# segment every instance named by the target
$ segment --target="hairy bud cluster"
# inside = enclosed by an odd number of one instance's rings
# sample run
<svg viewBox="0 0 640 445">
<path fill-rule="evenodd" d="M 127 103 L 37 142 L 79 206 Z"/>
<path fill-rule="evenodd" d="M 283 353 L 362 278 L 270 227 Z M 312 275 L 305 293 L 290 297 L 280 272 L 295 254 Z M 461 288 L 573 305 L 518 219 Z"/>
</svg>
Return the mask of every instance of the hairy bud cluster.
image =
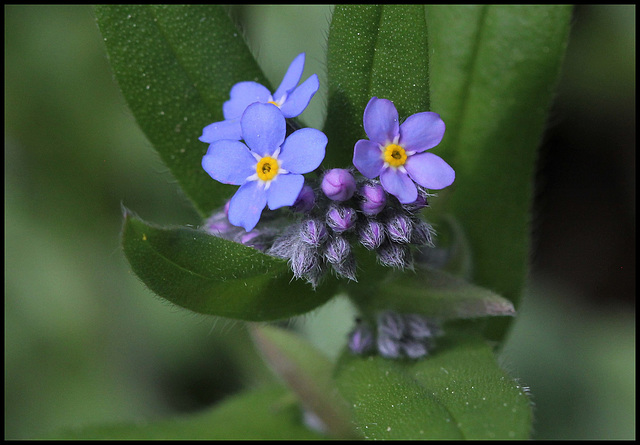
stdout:
<svg viewBox="0 0 640 445">
<path fill-rule="evenodd" d="M 313 196 L 304 188 L 298 201 L 315 203 L 311 209 L 303 212 L 302 220 L 275 241 L 267 253 L 288 260 L 296 278 L 304 278 L 316 287 L 320 278 L 329 270 L 342 277 L 356 281 L 356 263 L 353 251 L 358 244 L 375 253 L 379 263 L 385 266 L 402 269 L 412 267 L 412 247 L 432 246 L 433 229 L 418 214 L 427 204 L 428 193 L 421 189 L 417 202 L 409 204 L 400 204 L 395 197 L 387 194 L 379 183 L 362 177 L 357 180 L 349 170 L 333 169 L 325 173 Z"/>
<path fill-rule="evenodd" d="M 294 224 L 284 223 L 281 211 L 266 212 L 257 226 L 249 232 L 230 224 L 227 218 L 228 204 L 209 218 L 204 227 L 209 233 L 253 247 L 270 255 L 288 260 L 295 277 L 305 279 L 315 287 L 329 270 L 338 276 L 357 282 L 354 249 L 359 245 L 374 253 L 381 265 L 400 269 L 413 268 L 412 247 L 432 246 L 433 228 L 422 219 L 419 212 L 428 205 L 426 190 L 420 189 L 417 201 L 410 204 L 401 204 L 394 196 L 387 193 L 378 181 L 367 179 L 346 169 L 331 169 L 324 174 L 315 186 L 305 184 L 291 210 L 300 217 Z"/>
<path fill-rule="evenodd" d="M 416 314 L 400 314 L 389 311 L 378 314 L 375 330 L 367 324 L 359 321 L 349 335 L 348 346 L 351 352 L 357 355 L 363 355 L 376 352 L 383 357 L 395 359 L 403 357 L 413 359 L 421 358 L 429 354 L 435 345 L 434 338 L 443 334 L 436 322 Z"/>
</svg>

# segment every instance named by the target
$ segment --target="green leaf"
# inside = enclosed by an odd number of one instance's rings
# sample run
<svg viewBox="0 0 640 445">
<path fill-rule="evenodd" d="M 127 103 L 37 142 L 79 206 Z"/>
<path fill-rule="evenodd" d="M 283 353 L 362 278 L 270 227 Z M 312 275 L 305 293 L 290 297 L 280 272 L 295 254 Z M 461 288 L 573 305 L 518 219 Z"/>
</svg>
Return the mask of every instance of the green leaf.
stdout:
<svg viewBox="0 0 640 445">
<path fill-rule="evenodd" d="M 429 110 L 429 82 L 427 34 L 424 8 L 419 5 L 337 5 L 334 9 L 329 32 L 327 60 L 328 74 L 328 109 L 324 130 L 329 140 L 324 164 L 329 167 L 346 167 L 351 164 L 354 146 L 357 140 L 365 137 L 363 126 L 363 112 L 369 100 L 374 96 L 391 100 L 395 103 L 401 119 L 418 112 Z"/>
<path fill-rule="evenodd" d="M 442 338 L 432 355 L 419 361 L 394 361 L 377 356 L 359 357 L 346 353 L 339 360 L 336 371 L 336 379 L 343 396 L 352 403 L 355 421 L 367 439 L 468 439 L 473 440 L 496 439 L 527 439 L 530 435 L 532 415 L 530 401 L 524 389 L 504 373 L 497 364 L 491 349 L 481 338 L 459 335 Z"/>
<path fill-rule="evenodd" d="M 492 291 L 473 284 L 461 278 L 443 271 L 424 268 L 417 268 L 415 272 L 408 271 L 389 274 L 382 280 L 372 285 L 365 283 L 351 286 L 348 290 L 353 301 L 363 313 L 372 315 L 381 310 L 391 310 L 402 313 L 417 313 L 435 319 L 444 321 L 456 319 L 467 319 L 494 316 L 515 316 L 515 309 L 510 301 Z"/>
<path fill-rule="evenodd" d="M 134 272 L 156 294 L 178 305 L 196 312 L 252 321 L 258 321 L 282 319 L 307 312 L 323 304 L 334 295 L 331 282 L 314 291 L 306 282 L 293 279 L 286 261 L 266 255 L 255 249 L 227 240 L 210 235 L 203 231 L 189 228 L 161 228 L 153 226 L 125 211 L 125 219 L 122 234 L 124 252 Z"/>
<path fill-rule="evenodd" d="M 201 160 L 208 147 L 198 139 L 206 125 L 223 119 L 222 104 L 228 99 L 231 87 L 237 82 L 251 80 L 270 86 L 238 31 L 221 5 L 102 5 L 95 8 L 98 24 L 103 36 L 112 69 L 125 98 L 138 124 L 189 198 L 203 216 L 208 216 L 211 211 L 220 206 L 234 189 L 212 180 L 201 167 Z"/>
<path fill-rule="evenodd" d="M 62 432 L 49 438 L 55 440 L 316 440 L 323 439 L 322 435 L 311 430 L 303 424 L 302 414 L 288 392 L 281 387 L 267 387 L 237 395 L 225 400 L 210 410 L 193 416 L 133 424 L 124 424 L 88 427 Z"/>
<path fill-rule="evenodd" d="M 433 211 L 453 214 L 462 226 L 471 248 L 474 283 L 493 290 L 512 301 L 517 308 L 525 280 L 529 257 L 530 210 L 536 153 L 546 122 L 566 47 L 570 24 L 571 6 L 545 5 L 513 5 L 425 6 L 429 30 L 431 95 L 432 110 L 440 113 L 447 126 L 443 141 L 438 147 L 439 154 L 456 169 L 456 180 L 452 186 L 439 192 L 439 197 L 433 201 Z M 508 320 L 491 321 L 492 336 L 499 339 L 503 336 Z"/>
<path fill-rule="evenodd" d="M 314 348 L 311 344 L 292 332 L 271 326 L 262 326 L 252 325 L 252 334 L 255 343 L 266 361 L 277 374 L 297 396 L 301 404 L 321 421 L 329 436 L 336 439 L 361 438 L 354 430 L 349 409 L 346 403 L 337 390 L 333 376 L 334 364 L 326 357 Z"/>
</svg>

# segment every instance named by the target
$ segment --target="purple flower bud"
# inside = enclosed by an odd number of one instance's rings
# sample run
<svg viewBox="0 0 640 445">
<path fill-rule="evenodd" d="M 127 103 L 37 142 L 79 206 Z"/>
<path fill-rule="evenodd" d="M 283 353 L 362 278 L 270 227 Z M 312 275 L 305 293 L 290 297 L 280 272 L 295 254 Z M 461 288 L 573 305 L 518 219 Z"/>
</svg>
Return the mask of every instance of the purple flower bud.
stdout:
<svg viewBox="0 0 640 445">
<path fill-rule="evenodd" d="M 344 238 L 340 236 L 336 236 L 328 241 L 324 255 L 324 257 L 328 263 L 330 263 L 334 271 L 339 275 L 354 281 L 356 281 L 356 263 L 352 253 L 351 247 L 348 241 Z"/>
<path fill-rule="evenodd" d="M 326 241 L 328 234 L 324 223 L 316 219 L 308 219 L 303 221 L 300 226 L 300 237 L 301 241 L 308 245 L 315 247 L 318 247 Z"/>
<path fill-rule="evenodd" d="M 386 202 L 386 193 L 381 184 L 375 183 L 366 183 L 360 188 L 360 193 L 362 197 L 362 200 L 360 205 L 363 212 L 368 215 L 375 215 L 384 209 Z"/>
<path fill-rule="evenodd" d="M 387 232 L 391 240 L 398 243 L 407 244 L 411 242 L 412 228 L 412 221 L 406 216 L 402 214 L 397 214 L 390 218 L 386 225 Z"/>
<path fill-rule="evenodd" d="M 349 207 L 332 205 L 327 213 L 326 218 L 327 223 L 335 233 L 342 233 L 354 227 L 356 223 L 357 217 L 356 211 Z"/>
<path fill-rule="evenodd" d="M 334 236 L 327 244 L 324 256 L 327 261 L 332 264 L 341 264 L 347 260 L 351 253 L 351 247 L 348 241 L 344 238 L 340 236 Z"/>
<path fill-rule="evenodd" d="M 353 255 L 349 254 L 343 262 L 339 263 L 331 264 L 331 266 L 338 276 L 341 276 L 350 280 L 357 282 L 356 271 L 356 263 Z"/>
<path fill-rule="evenodd" d="M 226 218 L 222 219 L 217 219 L 219 220 L 210 219 L 206 222 L 205 229 L 209 234 L 218 235 L 226 233 L 233 229 L 236 226 L 231 225 Z"/>
<path fill-rule="evenodd" d="M 255 230 L 252 230 L 252 231 L 244 233 L 240 238 L 240 242 L 245 245 L 250 244 L 253 239 L 259 236 L 260 236 L 260 232 Z"/>
<path fill-rule="evenodd" d="M 394 339 L 384 336 L 378 336 L 377 341 L 377 348 L 380 355 L 386 358 L 398 358 L 400 355 L 400 343 L 398 340 Z"/>
<path fill-rule="evenodd" d="M 436 330 L 431 326 L 425 318 L 419 315 L 415 314 L 408 314 L 404 316 L 407 333 L 407 336 L 417 340 L 420 340 L 434 336 L 436 334 Z"/>
<path fill-rule="evenodd" d="M 379 336 L 384 336 L 398 340 L 402 338 L 404 334 L 405 326 L 402 316 L 389 310 L 378 315 L 378 324 L 377 328 Z"/>
<path fill-rule="evenodd" d="M 235 227 L 229 222 L 227 217 L 228 209 L 228 202 L 223 209 L 215 212 L 206 220 L 204 228 L 207 232 L 214 235 L 218 235 L 225 234 L 235 229 Z"/>
<path fill-rule="evenodd" d="M 363 246 L 369 250 L 373 250 L 380 247 L 385 238 L 384 228 L 383 224 L 377 221 L 373 220 L 367 220 L 360 229 L 359 234 L 358 232 L 360 242 Z"/>
<path fill-rule="evenodd" d="M 421 194 L 419 192 L 417 199 L 413 203 L 405 204 L 402 205 L 403 208 L 411 213 L 415 213 L 419 211 L 428 206 L 427 198 Z"/>
<path fill-rule="evenodd" d="M 305 184 L 299 194 L 296 201 L 291 208 L 294 211 L 303 213 L 307 213 L 312 210 L 315 204 L 315 195 L 313 190 L 310 186 Z"/>
<path fill-rule="evenodd" d="M 419 220 L 414 222 L 411 238 L 411 243 L 418 245 L 428 245 L 433 246 L 432 238 L 432 234 L 434 233 L 432 226 L 424 221 Z"/>
<path fill-rule="evenodd" d="M 402 350 L 406 355 L 408 357 L 412 359 L 416 359 L 427 355 L 428 350 L 425 344 L 421 342 L 417 341 L 407 340 L 409 341 L 404 341 L 399 344 Z"/>
<path fill-rule="evenodd" d="M 314 249 L 299 242 L 297 248 L 293 249 L 292 255 L 289 260 L 289 263 L 295 277 L 298 278 L 304 277 L 313 273 L 314 269 L 319 268 L 317 253 Z"/>
<path fill-rule="evenodd" d="M 321 185 L 322 190 L 328 198 L 334 201 L 345 201 L 351 198 L 355 192 L 356 186 L 355 180 L 352 174 L 348 170 L 337 168 L 326 171 L 324 175 Z"/>
<path fill-rule="evenodd" d="M 252 230 L 252 231 L 241 234 L 239 241 L 243 244 L 254 248 L 261 251 L 265 251 L 267 247 L 265 242 L 265 238 L 266 238 L 262 232 L 256 230 Z"/>
<path fill-rule="evenodd" d="M 365 354 L 371 351 L 374 345 L 374 336 L 372 330 L 367 325 L 359 324 L 349 335 L 348 347 L 352 353 L 359 355 Z"/>
<path fill-rule="evenodd" d="M 402 269 L 410 267 L 410 258 L 408 246 L 394 243 L 386 242 L 377 250 L 378 260 L 382 265 L 389 267 L 393 267 Z"/>
<path fill-rule="evenodd" d="M 277 237 L 269 249 L 268 254 L 276 257 L 286 259 L 290 259 L 293 255 L 294 250 L 297 248 L 298 240 L 295 232 L 290 230 L 281 236 Z"/>
</svg>

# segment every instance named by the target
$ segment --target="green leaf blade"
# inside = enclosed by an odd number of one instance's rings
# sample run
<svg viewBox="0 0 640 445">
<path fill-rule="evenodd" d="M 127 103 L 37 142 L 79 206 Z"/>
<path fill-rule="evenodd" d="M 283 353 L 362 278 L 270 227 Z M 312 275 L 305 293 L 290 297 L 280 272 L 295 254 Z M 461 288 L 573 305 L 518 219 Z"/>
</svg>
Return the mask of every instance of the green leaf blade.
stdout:
<svg viewBox="0 0 640 445">
<path fill-rule="evenodd" d="M 419 266 L 412 271 L 394 271 L 375 263 L 370 258 L 369 252 L 359 252 L 368 276 L 356 284 L 352 283 L 345 285 L 345 289 L 353 302 L 363 315 L 374 320 L 379 312 L 389 310 L 401 313 L 414 313 L 442 322 L 461 319 L 474 319 L 488 317 L 512 317 L 516 315 L 512 302 L 489 289 L 477 285 L 446 271 Z"/>
<path fill-rule="evenodd" d="M 490 347 L 480 338 L 457 335 L 443 338 L 431 356 L 418 361 L 394 361 L 375 356 L 363 358 L 346 353 L 339 360 L 336 372 L 336 379 L 344 397 L 353 404 L 355 421 L 367 438 L 379 440 L 399 439 L 448 440 L 528 439 L 531 428 L 531 403 L 524 389 L 509 377 L 498 367 Z"/>
<path fill-rule="evenodd" d="M 532 404 L 526 389 L 504 372 L 498 365 L 491 347 L 481 339 L 456 335 L 449 339 L 443 339 L 440 353 L 436 351 L 431 358 L 417 362 L 411 366 L 411 373 L 422 386 L 432 389 L 434 395 L 449 411 L 466 440 L 488 440 L 492 439 L 527 440 L 531 433 L 532 417 Z"/>
<path fill-rule="evenodd" d="M 251 321 L 261 321 L 282 319 L 307 312 L 331 299 L 334 290 L 331 283 L 315 290 L 308 284 L 299 280 L 293 280 L 286 261 L 269 256 L 249 247 L 207 234 L 203 231 L 187 228 L 177 228 L 171 229 L 155 227 L 144 222 L 127 211 L 122 234 L 123 249 L 132 269 L 145 284 L 158 295 L 182 307 L 201 313 Z"/>
<path fill-rule="evenodd" d="M 140 127 L 202 216 L 208 216 L 212 210 L 220 206 L 231 193 L 232 188 L 212 180 L 201 167 L 201 160 L 208 146 L 198 140 L 205 126 L 223 119 L 222 104 L 228 99 L 231 87 L 239 81 L 254 80 L 268 86 L 267 81 L 225 10 L 220 5 L 102 5 L 95 8 L 98 25 L 103 36 L 112 69 L 129 107 Z"/>
<path fill-rule="evenodd" d="M 456 171 L 456 181 L 434 201 L 434 210 L 453 214 L 463 227 L 471 248 L 473 268 L 472 281 L 507 297 L 517 308 L 526 277 L 529 251 L 530 209 L 533 192 L 532 187 L 536 156 L 561 67 L 568 36 L 571 13 L 571 6 L 545 5 L 485 5 L 481 6 L 426 6 L 432 54 L 430 61 L 433 110 L 440 113 L 448 128 L 440 147 L 442 156 L 449 161 Z M 495 321 L 489 335 L 501 339 L 509 322 Z"/>
<path fill-rule="evenodd" d="M 351 164 L 354 144 L 360 139 L 366 137 L 363 127 L 363 112 L 369 100 L 375 96 L 393 101 L 397 108 L 401 119 L 415 113 L 429 110 L 429 82 L 427 32 L 424 8 L 417 5 L 340 5 L 335 7 L 330 28 L 327 60 L 329 79 L 329 100 L 327 117 L 324 130 L 329 138 L 325 166 L 344 168 Z"/>
</svg>

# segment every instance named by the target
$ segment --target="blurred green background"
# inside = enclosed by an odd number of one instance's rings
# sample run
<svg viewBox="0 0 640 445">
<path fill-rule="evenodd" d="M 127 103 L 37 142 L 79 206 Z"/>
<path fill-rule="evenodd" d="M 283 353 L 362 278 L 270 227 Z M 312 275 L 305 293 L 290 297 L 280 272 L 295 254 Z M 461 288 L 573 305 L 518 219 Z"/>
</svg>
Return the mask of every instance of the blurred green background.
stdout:
<svg viewBox="0 0 640 445">
<path fill-rule="evenodd" d="M 104 422 L 149 420 L 204 408 L 241 389 L 256 386 L 273 378 L 254 352 L 241 323 L 193 314 L 155 298 L 131 273 L 119 247 L 122 203 L 145 219 L 162 224 L 200 224 L 196 214 L 133 121 L 113 79 L 90 6 L 11 6 L 5 7 L 5 439 L 35 439 L 57 428 Z M 536 415 L 534 439 L 635 439 L 635 6 L 577 6 L 564 72 L 541 151 L 532 225 L 534 245 L 530 281 L 518 318 L 500 358 L 502 365 L 532 391 Z M 310 126 L 321 127 L 326 90 L 324 56 L 330 6 L 237 6 L 233 10 L 267 76 L 277 85 L 290 61 L 303 50 L 308 54 L 305 76 L 319 74 L 322 87 L 303 119 Z M 350 314 L 345 302 L 337 300 L 295 322 L 327 353 L 335 354 L 349 328 Z"/>
</svg>

